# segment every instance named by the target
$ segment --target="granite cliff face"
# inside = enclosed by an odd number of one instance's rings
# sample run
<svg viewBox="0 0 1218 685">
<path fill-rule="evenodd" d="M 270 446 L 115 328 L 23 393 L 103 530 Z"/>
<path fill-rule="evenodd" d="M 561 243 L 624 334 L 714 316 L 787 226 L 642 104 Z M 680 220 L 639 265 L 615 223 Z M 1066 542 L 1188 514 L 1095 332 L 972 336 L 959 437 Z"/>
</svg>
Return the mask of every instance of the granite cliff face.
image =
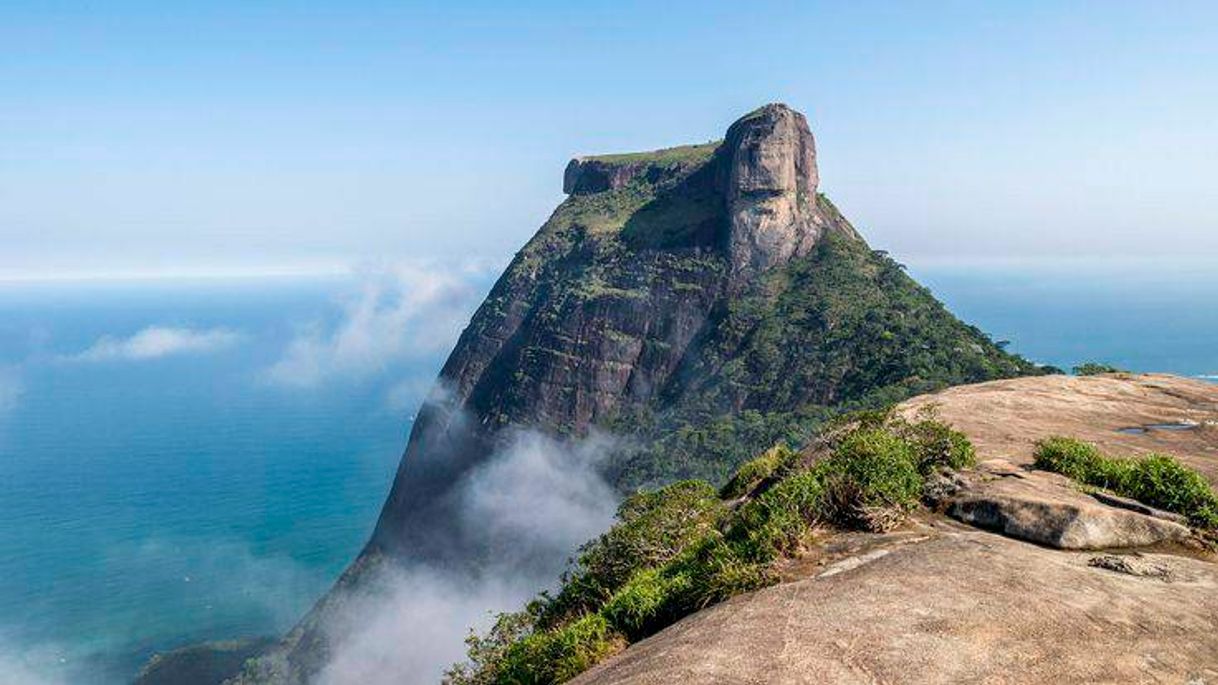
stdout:
<svg viewBox="0 0 1218 685">
<path fill-rule="evenodd" d="M 405 559 L 464 565 L 494 552 L 497 541 L 456 538 L 447 523 L 458 505 L 451 486 L 513 431 L 524 426 L 557 436 L 579 436 L 596 427 L 630 438 L 605 468 L 609 479 L 622 490 L 696 476 L 718 481 L 760 446 L 781 438 L 798 443 L 804 427 L 846 408 L 874 406 L 958 383 L 1038 373 L 1036 366 L 1002 351 L 978 330 L 960 322 L 883 253 L 873 251 L 818 189 L 815 143 L 804 116 L 781 104 L 770 104 L 734 122 L 723 141 L 644 153 L 575 158 L 563 174 L 567 198 L 516 256 L 463 332 L 417 420 L 387 501 L 368 546 L 336 588 L 283 643 L 273 680 L 308 680 L 327 656 L 323 627 L 349 587 L 358 585 L 371 569 Z"/>
</svg>

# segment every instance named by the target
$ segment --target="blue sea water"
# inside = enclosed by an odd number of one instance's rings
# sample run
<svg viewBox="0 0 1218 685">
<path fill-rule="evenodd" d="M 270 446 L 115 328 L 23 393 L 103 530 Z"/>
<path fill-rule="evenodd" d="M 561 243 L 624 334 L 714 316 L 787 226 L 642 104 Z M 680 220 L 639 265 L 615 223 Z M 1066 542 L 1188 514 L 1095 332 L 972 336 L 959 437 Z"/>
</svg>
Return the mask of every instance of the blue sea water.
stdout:
<svg viewBox="0 0 1218 685">
<path fill-rule="evenodd" d="M 124 683 L 150 652 L 200 640 L 269 634 L 285 630 L 325 590 L 369 535 L 405 442 L 412 414 L 459 327 L 401 339 L 418 350 L 356 349 L 359 363 L 310 385 L 283 385 L 269 371 L 304 340 L 340 345 L 366 313 L 350 303 L 367 289 L 353 279 L 184 282 L 13 284 L 0 286 L 0 671 L 16 682 Z M 1110 270 L 923 268 L 914 274 L 962 316 L 1036 361 L 1067 367 L 1086 360 L 1106 361 L 1132 370 L 1159 370 L 1194 376 L 1218 375 L 1218 277 L 1205 272 L 1142 273 Z M 80 355 L 103 339 L 122 340 L 150 327 L 229 332 L 225 345 L 162 355 Z M 433 317 L 465 318 L 490 283 L 478 276 L 464 298 L 450 298 L 418 318 L 381 310 L 385 324 L 431 329 Z"/>
</svg>

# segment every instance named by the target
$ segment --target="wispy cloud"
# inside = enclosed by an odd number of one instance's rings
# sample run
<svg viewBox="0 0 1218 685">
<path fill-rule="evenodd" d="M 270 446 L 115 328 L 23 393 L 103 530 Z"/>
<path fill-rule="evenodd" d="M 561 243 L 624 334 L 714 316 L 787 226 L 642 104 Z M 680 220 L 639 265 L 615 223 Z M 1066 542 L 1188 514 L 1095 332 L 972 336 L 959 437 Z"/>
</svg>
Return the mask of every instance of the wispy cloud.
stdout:
<svg viewBox="0 0 1218 685">
<path fill-rule="evenodd" d="M 0 366 L 0 417 L 16 407 L 24 390 L 24 385 L 20 374 L 17 368 Z"/>
<path fill-rule="evenodd" d="M 234 346 L 242 339 L 239 333 L 223 328 L 198 330 L 194 329 L 156 326 L 149 326 L 128 337 L 103 336 L 87 349 L 76 354 L 65 357 L 68 361 L 86 362 L 146 360 L 178 355 L 211 353 Z"/>
<path fill-rule="evenodd" d="M 521 431 L 452 485 L 454 509 L 437 536 L 451 542 L 457 555 L 469 557 L 452 563 L 411 562 L 383 567 L 363 590 L 353 594 L 329 627 L 328 637 L 333 647 L 329 662 L 315 680 L 320 685 L 389 685 L 405 682 L 438 682 L 445 668 L 464 658 L 463 639 L 471 628 L 486 629 L 495 612 L 517 610 L 541 590 L 553 586 L 579 544 L 604 531 L 612 522 L 618 495 L 599 473 L 606 459 L 620 444 L 610 436 L 598 433 L 581 440 L 560 440 L 531 431 Z M 489 559 L 479 559 L 479 550 L 496 550 Z"/>
<path fill-rule="evenodd" d="M 383 370 L 398 361 L 444 350 L 451 345 L 467 320 L 477 294 L 471 283 L 470 269 L 445 269 L 434 265 L 406 264 L 388 268 L 368 269 L 363 272 L 356 292 L 343 305 L 341 318 L 334 324 L 312 323 L 290 342 L 280 359 L 266 371 L 267 379 L 276 384 L 291 387 L 315 386 L 340 378 L 361 378 Z"/>
</svg>

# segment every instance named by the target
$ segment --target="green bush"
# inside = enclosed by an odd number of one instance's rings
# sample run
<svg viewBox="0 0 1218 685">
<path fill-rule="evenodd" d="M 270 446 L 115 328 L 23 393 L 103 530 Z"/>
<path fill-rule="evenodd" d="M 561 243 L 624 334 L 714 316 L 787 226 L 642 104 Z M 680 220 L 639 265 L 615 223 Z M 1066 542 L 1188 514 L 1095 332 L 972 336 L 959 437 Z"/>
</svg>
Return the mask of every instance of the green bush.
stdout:
<svg viewBox="0 0 1218 685">
<path fill-rule="evenodd" d="M 1195 471 L 1184 466 L 1170 456 L 1159 454 L 1149 454 L 1134 461 L 1129 468 L 1124 488 L 1124 494 L 1156 507 L 1184 514 L 1196 525 L 1209 528 L 1218 528 L 1218 498 L 1206 479 Z"/>
<path fill-rule="evenodd" d="M 690 578 L 686 574 L 669 569 L 648 568 L 637 572 L 602 608 L 601 613 L 613 627 L 632 640 L 640 639 L 669 622 L 668 618 L 678 610 L 680 596 L 690 591 Z"/>
<path fill-rule="evenodd" d="M 755 562 L 767 562 L 784 553 L 794 552 L 812 524 L 823 518 L 824 485 L 819 474 L 810 470 L 802 470 L 789 476 L 739 508 L 728 525 L 727 536 L 736 545 L 743 557 Z"/>
<path fill-rule="evenodd" d="M 1095 362 L 1086 362 L 1072 368 L 1074 374 L 1080 376 L 1087 376 L 1111 373 L 1128 373 L 1122 369 L 1108 364 Z"/>
<path fill-rule="evenodd" d="M 1128 468 L 1125 465 L 1106 458 L 1094 445 L 1071 438 L 1055 436 L 1040 441 L 1037 445 L 1033 464 L 1038 468 L 1060 473 L 1074 480 L 1094 486 L 1115 490 L 1123 490 Z"/>
<path fill-rule="evenodd" d="M 919 472 L 925 476 L 943 467 L 956 470 L 973 466 L 976 462 L 975 451 L 971 443 L 964 434 L 937 420 L 927 418 L 907 425 L 904 436 L 913 443 Z"/>
<path fill-rule="evenodd" d="M 822 480 L 826 492 L 822 513 L 840 524 L 872 530 L 885 530 L 918 503 L 924 482 L 917 467 L 917 453 L 912 443 L 887 430 L 870 428 L 857 430 L 846 437 L 829 458 L 817 463 L 815 470 Z"/>
<path fill-rule="evenodd" d="M 625 500 L 618 510 L 618 523 L 603 535 L 583 547 L 575 569 L 567 576 L 558 596 L 545 603 L 540 623 L 545 626 L 561 623 L 569 617 L 596 610 L 638 570 L 658 566 L 677 556 L 689 545 L 715 528 L 725 509 L 712 486 L 702 481 L 682 481 L 652 492 L 637 494 Z"/>
<path fill-rule="evenodd" d="M 765 481 L 775 476 L 783 466 L 787 465 L 797 454 L 783 444 L 779 443 L 760 455 L 742 464 L 731 478 L 720 491 L 720 496 L 724 499 L 734 499 L 749 493 Z"/>
<path fill-rule="evenodd" d="M 597 614 L 588 614 L 555 630 L 531 633 L 510 646 L 497 670 L 496 682 L 524 685 L 545 685 L 565 682 L 624 647 L 625 640 L 613 631 L 604 617 Z"/>
<path fill-rule="evenodd" d="M 1035 455 L 1035 467 L 1063 474 L 1083 484 L 1110 490 L 1118 494 L 1136 499 L 1149 505 L 1187 516 L 1194 525 L 1209 528 L 1218 528 L 1218 497 L 1203 476 L 1167 455 L 1151 454 L 1134 459 L 1122 459 L 1104 456 L 1094 445 L 1070 438 L 1052 437 L 1038 443 Z"/>
</svg>

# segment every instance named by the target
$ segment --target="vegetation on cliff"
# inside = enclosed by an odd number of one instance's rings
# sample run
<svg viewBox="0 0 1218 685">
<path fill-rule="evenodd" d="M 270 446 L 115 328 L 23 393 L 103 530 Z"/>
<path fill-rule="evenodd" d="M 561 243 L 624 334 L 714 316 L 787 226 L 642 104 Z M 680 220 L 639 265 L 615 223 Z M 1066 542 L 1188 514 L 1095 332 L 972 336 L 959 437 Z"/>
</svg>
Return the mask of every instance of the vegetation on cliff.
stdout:
<svg viewBox="0 0 1218 685">
<path fill-rule="evenodd" d="M 777 581 L 775 564 L 798 554 L 820 528 L 888 530 L 919 503 L 927 476 L 941 469 L 961 468 L 974 462 L 973 449 L 965 437 L 927 415 L 910 422 L 887 412 L 864 412 L 833 423 L 806 449 L 799 452 L 778 444 L 742 466 L 720 492 L 705 482 L 688 480 L 628 498 L 619 508 L 617 524 L 585 547 L 557 593 L 541 595 L 522 612 L 501 615 L 488 634 L 469 636 L 469 662 L 452 667 L 446 681 L 454 685 L 557 683 L 565 681 L 609 655 L 703 607 Z"/>
<path fill-rule="evenodd" d="M 1039 468 L 1059 473 L 1086 485 L 1111 491 L 1119 495 L 1135 499 L 1152 506 L 1186 516 L 1192 524 L 1202 528 L 1218 529 L 1218 496 L 1201 474 L 1183 465 L 1171 456 L 1151 453 L 1134 458 L 1118 458 L 1106 456 L 1094 445 L 1071 438 L 1051 437 L 1040 442 L 1035 453 L 1035 465 Z"/>
</svg>

